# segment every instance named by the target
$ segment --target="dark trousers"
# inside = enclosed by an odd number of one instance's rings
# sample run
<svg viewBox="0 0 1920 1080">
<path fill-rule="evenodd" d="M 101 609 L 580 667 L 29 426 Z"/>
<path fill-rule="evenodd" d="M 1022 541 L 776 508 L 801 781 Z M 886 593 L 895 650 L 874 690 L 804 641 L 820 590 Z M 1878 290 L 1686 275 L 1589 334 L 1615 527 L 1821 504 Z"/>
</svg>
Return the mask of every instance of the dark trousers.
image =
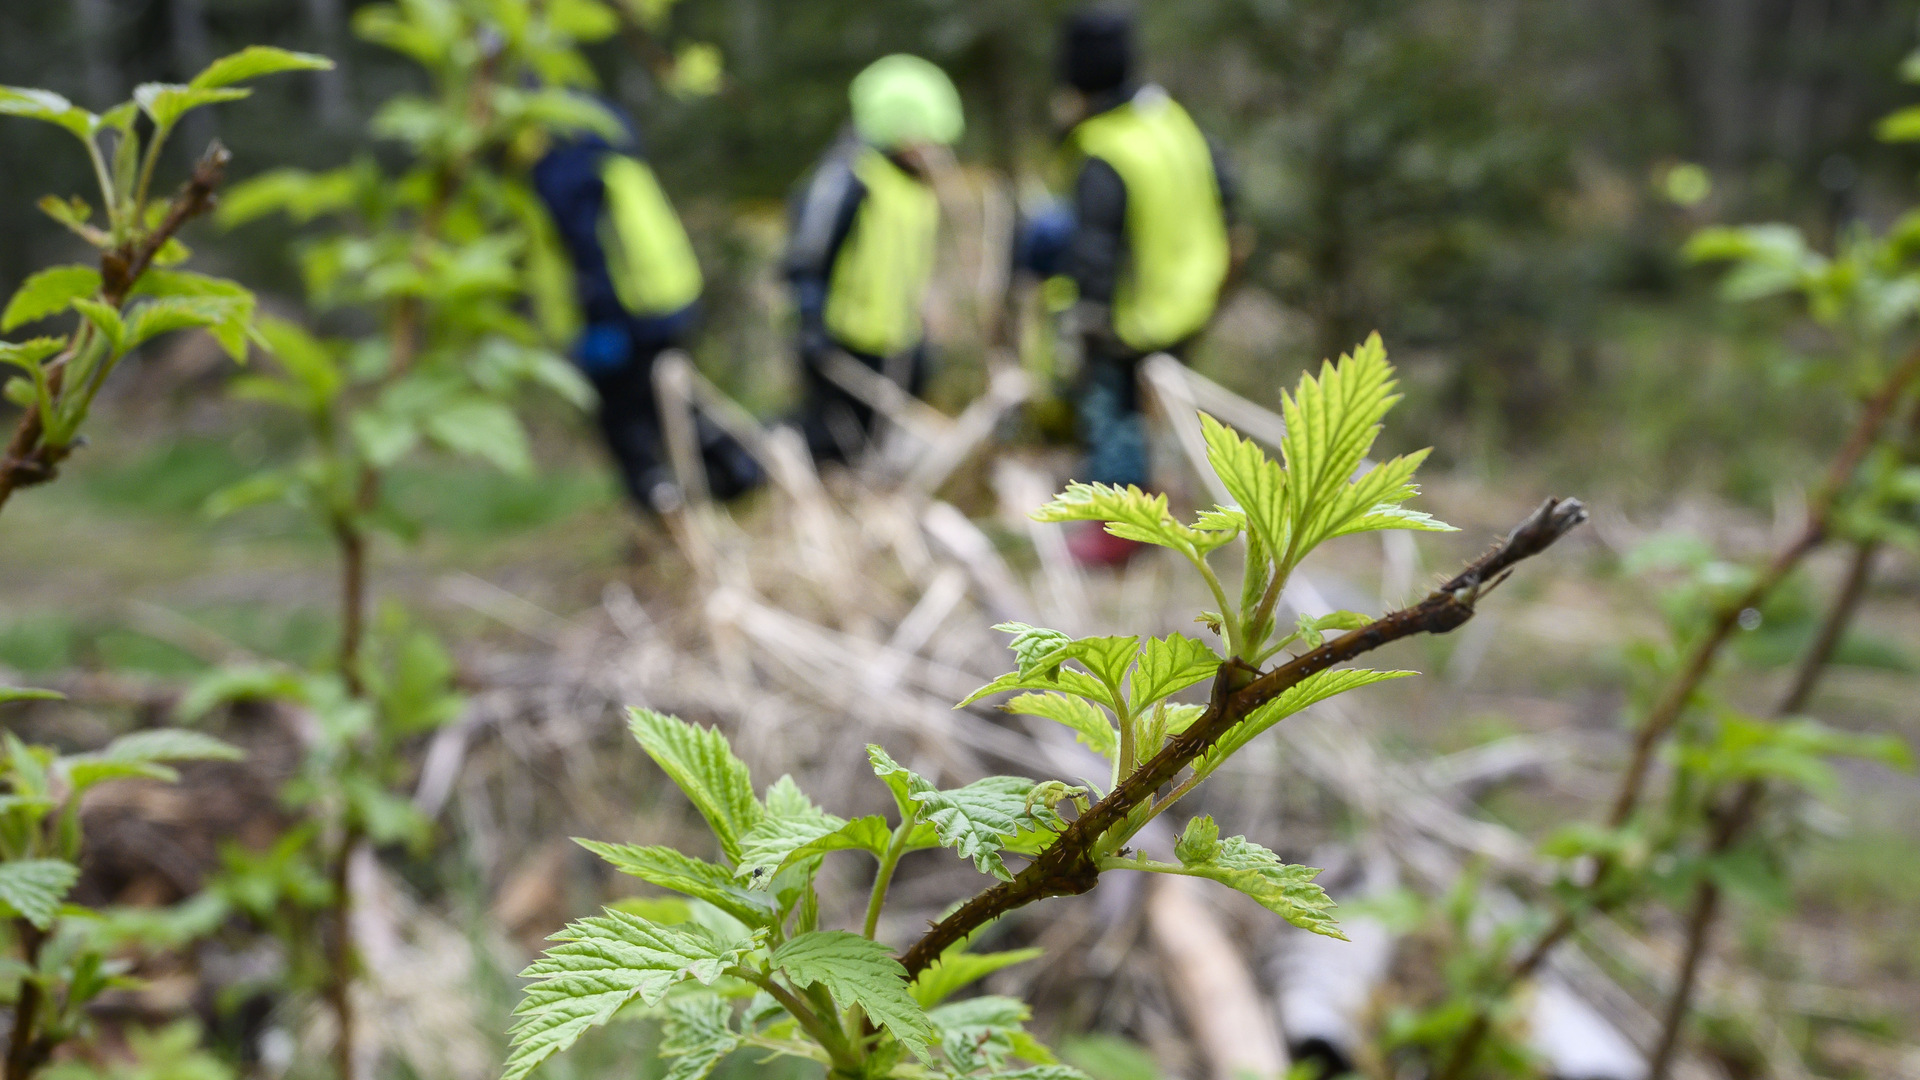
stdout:
<svg viewBox="0 0 1920 1080">
<path fill-rule="evenodd" d="M 816 461 L 844 461 L 864 450 L 874 435 L 877 419 L 873 409 L 848 392 L 826 375 L 822 369 L 826 353 L 822 352 L 803 352 L 804 395 L 800 421 L 810 452 Z M 929 363 L 927 345 L 923 342 L 913 347 L 906 357 L 907 392 L 921 396 L 927 383 Z M 888 366 L 886 358 L 835 346 L 874 372 L 887 373 Z"/>
<path fill-rule="evenodd" d="M 645 511 L 656 508 L 652 495 L 659 484 L 678 484 L 666 454 L 660 417 L 652 377 L 654 361 L 670 346 L 664 345 L 636 349 L 628 363 L 610 371 L 586 373 L 601 398 L 597 418 L 600 431 L 632 500 Z M 759 484 L 759 467 L 744 450 L 703 416 L 696 416 L 696 428 L 712 494 L 721 499 L 731 498 Z"/>
<path fill-rule="evenodd" d="M 1086 351 L 1075 403 L 1077 433 L 1085 452 L 1077 478 L 1081 482 L 1150 487 L 1150 471 L 1146 422 L 1142 413 L 1139 380 L 1140 354 L 1111 352 L 1089 347 Z"/>
</svg>

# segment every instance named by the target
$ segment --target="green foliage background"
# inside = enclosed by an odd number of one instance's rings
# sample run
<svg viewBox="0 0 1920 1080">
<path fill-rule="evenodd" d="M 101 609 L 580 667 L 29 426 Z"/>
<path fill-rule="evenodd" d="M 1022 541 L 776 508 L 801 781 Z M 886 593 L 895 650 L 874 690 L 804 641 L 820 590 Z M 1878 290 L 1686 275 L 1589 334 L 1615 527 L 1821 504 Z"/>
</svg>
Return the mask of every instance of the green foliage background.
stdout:
<svg viewBox="0 0 1920 1080">
<path fill-rule="evenodd" d="M 1692 282 L 1672 252 L 1699 220 L 1794 219 L 1820 238 L 1847 217 L 1888 215 L 1910 180 L 1914 152 L 1873 142 L 1871 122 L 1902 102 L 1890 72 L 1911 44 L 1914 3 L 1789 0 L 1571 0 L 1562 2 L 1200 0 L 1143 6 L 1146 63 L 1229 147 L 1244 177 L 1246 219 L 1259 235 L 1249 280 L 1265 341 L 1282 340 L 1290 373 L 1379 329 L 1404 357 L 1415 411 L 1408 446 L 1438 440 L 1443 457 L 1537 431 L 1556 406 L 1594 393 L 1645 394 L 1643 382 L 1613 370 L 1605 351 L 1615 344 L 1649 366 L 1685 362 L 1644 347 L 1619 310 L 1686 297 Z M 961 157 L 1013 172 L 1030 188 L 1049 174 L 1052 24 L 1066 4 L 943 0 L 680 0 L 649 33 L 629 32 L 589 50 L 606 94 L 638 115 L 665 182 L 690 219 L 713 282 L 709 305 L 739 391 L 764 401 L 754 384 L 783 379 L 765 337 L 740 334 L 741 322 L 766 322 L 763 278 L 776 205 L 843 121 L 845 81 L 869 59 L 893 49 L 920 52 L 950 69 L 961 87 L 971 121 Z M 400 89 L 422 89 L 417 69 L 349 33 L 350 0 L 286 4 L 244 0 L 77 0 L 0 8 L 0 64 L 15 84 L 44 86 L 97 106 L 141 79 L 184 77 L 211 56 L 253 41 L 320 50 L 344 60 L 337 75 L 264 85 L 249 106 L 199 117 L 173 146 L 175 171 L 215 132 L 237 150 L 236 179 L 278 164 L 322 168 L 350 159 L 372 107 Z M 84 164 L 58 145 L 58 131 L 14 129 L 0 174 L 0 287 L 70 253 L 68 240 L 30 208 L 39 192 L 82 188 Z M 289 294 L 296 288 L 281 233 L 196 238 L 218 269 Z M 718 47 L 725 73 L 716 96 L 682 97 L 661 89 L 662 60 L 687 41 Z M 1654 182 L 1675 161 L 1701 161 L 1713 171 L 1714 194 L 1697 219 L 1662 202 Z M 1206 360 L 1242 386 L 1272 386 L 1271 361 L 1239 356 L 1229 333 Z M 1438 439 L 1420 417 L 1469 412 L 1478 434 Z"/>
</svg>

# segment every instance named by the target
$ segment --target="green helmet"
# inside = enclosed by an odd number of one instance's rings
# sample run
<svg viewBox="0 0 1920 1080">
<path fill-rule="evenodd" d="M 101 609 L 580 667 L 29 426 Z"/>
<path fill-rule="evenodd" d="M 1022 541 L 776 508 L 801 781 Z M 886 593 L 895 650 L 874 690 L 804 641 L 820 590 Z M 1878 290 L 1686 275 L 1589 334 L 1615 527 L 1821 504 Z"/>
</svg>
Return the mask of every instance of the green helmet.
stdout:
<svg viewBox="0 0 1920 1080">
<path fill-rule="evenodd" d="M 953 144 L 965 129 L 960 97 L 946 74 L 931 62 L 909 54 L 893 54 L 873 62 L 853 80 L 849 92 L 854 127 L 862 139 L 885 150 L 915 143 Z"/>
</svg>

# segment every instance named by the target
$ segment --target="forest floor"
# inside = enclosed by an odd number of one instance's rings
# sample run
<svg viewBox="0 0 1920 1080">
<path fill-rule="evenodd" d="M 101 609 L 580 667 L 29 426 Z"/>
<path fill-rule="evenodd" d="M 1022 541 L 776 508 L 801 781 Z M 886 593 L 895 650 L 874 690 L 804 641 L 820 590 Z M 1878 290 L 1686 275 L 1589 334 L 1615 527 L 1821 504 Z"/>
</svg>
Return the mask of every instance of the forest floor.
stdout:
<svg viewBox="0 0 1920 1080">
<path fill-rule="evenodd" d="M 235 655 L 313 664 L 330 646 L 335 569 L 327 542 L 291 511 L 263 510 L 216 522 L 199 512 L 206 497 L 281 449 L 280 432 L 242 424 L 206 383 L 168 383 L 155 395 L 130 378 L 90 423 L 91 444 L 70 462 L 60 483 L 21 495 L 7 508 L 5 554 L 0 560 L 0 671 L 25 678 L 94 670 L 176 685 Z M 1623 512 L 1598 467 L 1577 492 L 1595 509 L 1594 524 L 1550 557 L 1528 567 L 1459 635 L 1399 644 L 1381 661 L 1430 674 L 1364 692 L 1365 727 L 1390 759 L 1414 762 L 1521 734 L 1618 744 L 1628 698 L 1630 645 L 1662 633 L 1656 590 L 1621 569 L 1629 554 L 1657 537 L 1685 532 L 1744 556 L 1764 551 L 1792 518 L 1793 494 L 1783 489 L 1774 515 L 1687 492 L 1651 509 L 1641 494 Z M 384 545 L 375 590 L 402 598 L 440 631 L 477 684 L 501 655 L 537 657 L 553 649 L 545 625 L 606 627 L 603 597 L 609 583 L 624 583 L 658 621 L 686 597 L 684 564 L 663 531 L 635 520 L 576 424 L 557 413 L 538 421 L 539 475 L 507 478 L 478 467 L 441 460 L 398 475 L 398 502 L 424 524 L 420 543 Z M 1812 836 L 1787 897 L 1742 905 L 1726 950 L 1771 979 L 1834 990 L 1848 1015 L 1829 1031 L 1821 1056 L 1845 1064 L 1855 1030 L 1920 1039 L 1920 781 L 1877 766 L 1849 766 L 1828 813 L 1808 815 Z M 1836 669 L 1810 711 L 1847 730 L 1896 732 L 1920 748 L 1913 676 L 1920 659 L 1920 564 L 1888 555 L 1860 623 L 1859 664 Z M 1547 493 L 1545 471 L 1517 465 L 1496 478 L 1464 469 L 1427 475 L 1420 507 L 1462 527 L 1459 534 L 1420 537 L 1418 586 L 1477 551 Z M 1604 751 L 1598 761 L 1575 755 L 1551 784 L 1516 781 L 1484 794 L 1477 811 L 1532 838 L 1604 798 Z M 1310 569 L 1336 606 L 1379 610 L 1383 569 L 1377 543 L 1338 545 Z M 562 833 L 513 836 L 514 850 L 493 853 L 479 902 L 497 914 L 522 902 L 508 896 Z M 652 803 L 654 780 L 631 753 L 622 762 L 633 805 Z M 1822 596 L 1840 567 L 1823 557 L 1810 570 L 1809 595 Z M 1032 561 L 1016 531 L 990 529 L 1016 566 Z M 1747 680 L 1734 695 L 1763 709 L 1771 675 Z M 529 943 L 554 926 L 536 925 L 513 936 Z M 1626 481 L 1644 493 L 1647 476 Z"/>
</svg>

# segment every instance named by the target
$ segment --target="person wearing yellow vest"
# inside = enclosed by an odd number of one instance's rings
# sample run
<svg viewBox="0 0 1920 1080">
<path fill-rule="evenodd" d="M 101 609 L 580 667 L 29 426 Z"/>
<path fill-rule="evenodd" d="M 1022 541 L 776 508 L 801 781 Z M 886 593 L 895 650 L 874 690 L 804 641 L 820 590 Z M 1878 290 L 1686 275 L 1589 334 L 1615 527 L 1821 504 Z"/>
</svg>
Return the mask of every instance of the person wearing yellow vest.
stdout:
<svg viewBox="0 0 1920 1080">
<path fill-rule="evenodd" d="M 965 126 L 958 93 L 939 67 L 919 57 L 895 53 L 872 63 L 849 86 L 853 130 L 828 152 L 797 191 L 790 210 L 790 240 L 783 266 L 797 307 L 804 399 L 799 420 L 816 460 L 844 460 L 861 449 L 872 434 L 873 412 L 823 373 L 829 357 L 838 351 L 903 383 L 910 393 L 922 391 L 928 363 L 920 312 L 932 273 L 939 218 L 938 204 L 927 178 L 926 153 L 957 142 Z"/>
<path fill-rule="evenodd" d="M 653 362 L 667 349 L 685 346 L 697 325 L 703 278 L 689 237 L 641 150 L 629 120 L 628 130 L 620 148 L 593 133 L 556 140 L 532 169 L 532 181 L 574 266 L 575 292 L 585 329 L 574 349 L 574 360 L 599 393 L 598 426 L 632 499 L 643 511 L 658 512 L 679 505 L 681 495 L 664 450 L 652 379 Z M 710 486 L 717 497 L 728 498 L 758 484 L 761 476 L 750 455 L 703 418 L 697 425 Z"/>
<path fill-rule="evenodd" d="M 1131 18 L 1114 8 L 1094 7 L 1075 12 L 1064 24 L 1059 55 L 1060 77 L 1066 88 L 1057 105 L 1067 131 L 1066 148 L 1076 166 L 1072 225 L 1060 267 L 1078 290 L 1072 317 L 1082 344 L 1083 364 L 1075 401 L 1078 432 L 1087 452 L 1078 477 L 1082 482 L 1150 486 L 1145 424 L 1140 410 L 1137 367 L 1143 357 L 1162 350 L 1179 356 L 1212 318 L 1234 259 L 1230 237 L 1235 186 L 1225 158 L 1180 105 L 1158 86 L 1136 82 Z M 1069 533 L 1069 549 L 1083 563 L 1112 565 L 1126 561 L 1139 547 L 1095 527 Z"/>
</svg>

